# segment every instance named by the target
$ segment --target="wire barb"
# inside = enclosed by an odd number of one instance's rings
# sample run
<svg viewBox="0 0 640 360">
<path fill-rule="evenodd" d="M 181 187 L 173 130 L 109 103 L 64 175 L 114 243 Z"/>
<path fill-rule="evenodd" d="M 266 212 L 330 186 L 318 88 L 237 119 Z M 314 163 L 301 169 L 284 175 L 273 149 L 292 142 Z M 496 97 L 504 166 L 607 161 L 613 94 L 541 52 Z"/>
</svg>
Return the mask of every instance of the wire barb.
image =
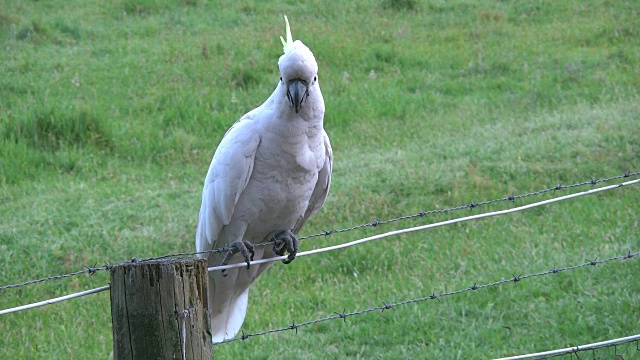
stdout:
<svg viewBox="0 0 640 360">
<path fill-rule="evenodd" d="M 242 330 L 242 332 L 241 339 L 244 344 L 246 342 L 244 341 L 250 337 L 250 335 L 249 334 L 245 334 L 244 330 Z"/>
<path fill-rule="evenodd" d="M 342 313 L 336 312 L 334 312 L 340 319 L 341 317 L 346 324 L 346 316 L 347 318 L 348 314 L 346 314 L 346 308 L 345 308 Z"/>
<path fill-rule="evenodd" d="M 390 309 L 394 311 L 395 311 L 394 307 L 396 306 L 388 304 L 385 302 L 383 302 L 384 306 L 383 310 L 382 308 L 382 312 L 383 314 L 385 309 L 386 310 Z"/>
<path fill-rule="evenodd" d="M 84 265 L 84 266 L 88 271 L 90 278 L 98 271 L 98 268 L 96 268 L 97 262 L 91 267 Z"/>
<path fill-rule="evenodd" d="M 512 280 L 516 286 L 518 282 L 521 281 L 522 278 L 520 277 L 523 275 L 518 275 L 518 276 L 514 274 L 512 274 L 513 276 Z"/>
<path fill-rule="evenodd" d="M 325 237 L 329 236 L 334 233 L 334 230 L 325 230 L 324 229 L 323 234 Z"/>
<path fill-rule="evenodd" d="M 295 333 L 298 334 L 298 326 L 295 324 L 295 320 L 293 320 L 292 325 L 291 324 L 290 329 L 295 329 Z"/>
</svg>

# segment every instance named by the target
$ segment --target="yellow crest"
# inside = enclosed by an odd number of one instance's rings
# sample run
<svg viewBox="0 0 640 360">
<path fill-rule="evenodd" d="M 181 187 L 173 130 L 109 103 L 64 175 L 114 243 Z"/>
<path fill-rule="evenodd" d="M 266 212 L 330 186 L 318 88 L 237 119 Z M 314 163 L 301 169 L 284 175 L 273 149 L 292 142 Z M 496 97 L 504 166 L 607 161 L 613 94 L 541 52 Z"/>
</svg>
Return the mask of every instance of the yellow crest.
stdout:
<svg viewBox="0 0 640 360">
<path fill-rule="evenodd" d="M 285 55 L 293 45 L 293 42 L 290 27 L 287 16 L 285 15 L 284 17 L 286 25 L 286 43 L 282 36 L 280 38 L 283 45 L 283 48 Z"/>
</svg>

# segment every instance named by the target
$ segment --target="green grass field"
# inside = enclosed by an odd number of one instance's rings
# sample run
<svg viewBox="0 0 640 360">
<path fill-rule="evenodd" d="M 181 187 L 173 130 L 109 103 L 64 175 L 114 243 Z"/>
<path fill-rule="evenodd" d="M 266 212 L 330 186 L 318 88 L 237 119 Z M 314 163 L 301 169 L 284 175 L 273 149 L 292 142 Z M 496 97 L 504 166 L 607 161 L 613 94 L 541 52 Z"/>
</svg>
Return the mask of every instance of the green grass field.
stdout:
<svg viewBox="0 0 640 360">
<path fill-rule="evenodd" d="M 300 38 L 315 54 L 326 107 L 325 127 L 332 140 L 335 160 L 331 193 L 322 211 L 307 224 L 301 235 L 495 198 L 640 170 L 640 5 L 635 1 L 522 1 L 360 0 L 341 5 L 313 2 L 277 1 L 272 3 L 193 0 L 43 1 L 0 0 L 0 286 L 78 270 L 90 265 L 192 250 L 202 183 L 215 148 L 227 128 L 244 113 L 263 102 L 276 87 L 285 13 L 289 17 L 294 38 Z M 640 189 L 638 185 L 523 212 L 381 240 L 345 250 L 298 259 L 289 265 L 276 264 L 253 285 L 244 332 L 251 333 L 323 317 L 480 284 L 640 250 L 639 219 Z M 640 260 L 630 259 L 453 296 L 313 326 L 214 347 L 215 358 L 364 358 L 480 359 L 554 349 L 640 333 Z M 108 359 L 112 348 L 109 294 L 105 292 L 38 309 L 0 316 L 0 359 Z M 0 291 L 0 310 L 108 284 L 108 272 Z M 514 206 L 503 203 L 304 241 L 302 251 L 344 242 L 376 233 Z M 547 194 L 515 202 L 519 205 L 552 197 Z"/>
</svg>

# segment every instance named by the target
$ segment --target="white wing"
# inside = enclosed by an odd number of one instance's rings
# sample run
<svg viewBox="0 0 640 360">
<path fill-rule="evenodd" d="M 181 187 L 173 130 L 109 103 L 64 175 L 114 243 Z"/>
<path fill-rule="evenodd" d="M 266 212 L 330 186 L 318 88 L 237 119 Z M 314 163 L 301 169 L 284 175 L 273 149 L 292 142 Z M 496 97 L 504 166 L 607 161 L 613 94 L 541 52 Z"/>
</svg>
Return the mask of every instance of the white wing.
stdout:
<svg viewBox="0 0 640 360">
<path fill-rule="evenodd" d="M 244 116 L 235 123 L 226 133 L 215 152 L 205 180 L 202 197 L 202 203 L 200 211 L 198 227 L 196 234 L 196 251 L 204 251 L 226 245 L 216 243 L 223 227 L 229 224 L 239 198 L 251 177 L 257 148 L 260 141 L 260 137 L 256 129 L 255 124 L 251 118 Z M 209 254 L 205 254 L 201 257 L 207 258 Z"/>
<path fill-rule="evenodd" d="M 329 191 L 331 180 L 333 157 L 331 145 L 328 136 L 323 129 L 323 133 L 325 156 L 325 162 L 323 168 L 319 171 L 317 183 L 313 191 L 306 211 L 302 219 L 295 224 L 293 231 L 296 235 L 297 234 L 309 218 L 318 211 L 323 206 Z"/>
</svg>

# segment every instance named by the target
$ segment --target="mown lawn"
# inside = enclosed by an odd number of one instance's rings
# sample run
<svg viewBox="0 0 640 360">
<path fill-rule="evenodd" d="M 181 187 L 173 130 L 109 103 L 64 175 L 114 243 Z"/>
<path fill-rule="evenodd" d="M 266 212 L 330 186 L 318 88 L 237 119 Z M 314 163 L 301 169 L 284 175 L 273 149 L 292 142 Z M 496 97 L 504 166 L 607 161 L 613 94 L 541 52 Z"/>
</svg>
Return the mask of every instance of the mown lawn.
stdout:
<svg viewBox="0 0 640 360">
<path fill-rule="evenodd" d="M 319 78 L 326 104 L 325 127 L 332 140 L 335 160 L 331 193 L 324 209 L 305 226 L 302 235 L 534 191 L 640 170 L 640 4 L 634 1 L 546 1 L 526 2 L 373 0 L 331 5 L 324 2 L 226 2 L 199 0 L 37 1 L 0 0 L 0 286 L 78 270 L 90 265 L 192 250 L 202 183 L 215 148 L 227 128 L 242 114 L 263 102 L 276 87 L 285 13 L 290 19 L 293 34 L 312 49 L 320 66 Z M 243 331 L 252 333 L 319 318 L 443 292 L 640 250 L 637 185 L 518 213 L 386 239 L 340 251 L 298 259 L 288 266 L 277 264 L 254 285 Z M 397 358 L 480 359 L 559 348 L 640 333 L 640 261 L 629 259 L 523 281 L 340 320 L 329 321 L 299 329 L 216 346 L 215 358 Z M 0 358 L 108 359 L 112 346 L 109 296 L 104 293 L 0 317 Z M 589 188 L 585 187 L 399 222 L 303 241 L 302 251 L 335 244 L 390 230 L 520 205 Z M 107 284 L 109 273 L 99 273 L 0 291 L 0 310 Z"/>
</svg>

